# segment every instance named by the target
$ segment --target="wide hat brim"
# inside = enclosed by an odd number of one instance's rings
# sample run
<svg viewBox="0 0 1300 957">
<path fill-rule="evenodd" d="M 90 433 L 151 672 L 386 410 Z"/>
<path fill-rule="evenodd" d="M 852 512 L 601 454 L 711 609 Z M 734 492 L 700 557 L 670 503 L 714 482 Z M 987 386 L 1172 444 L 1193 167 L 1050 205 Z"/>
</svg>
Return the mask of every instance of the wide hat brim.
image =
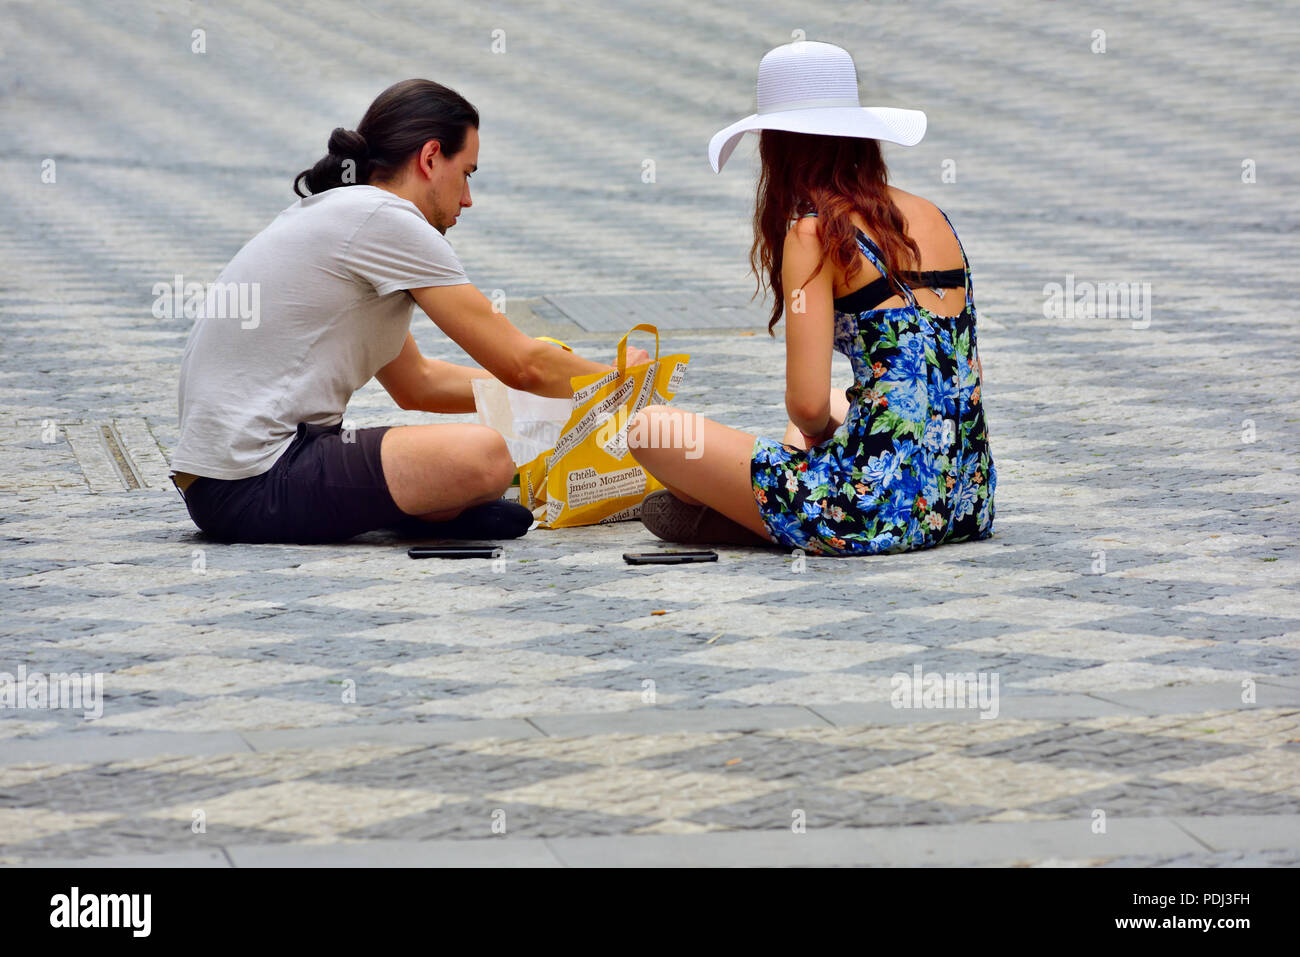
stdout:
<svg viewBox="0 0 1300 957">
<path fill-rule="evenodd" d="M 927 117 L 923 111 L 883 107 L 834 106 L 789 110 L 751 115 L 716 133 L 709 142 L 709 160 L 715 172 L 720 172 L 744 134 L 767 129 L 809 134 L 877 139 L 908 146 L 916 145 L 924 136 L 927 126 Z"/>
</svg>

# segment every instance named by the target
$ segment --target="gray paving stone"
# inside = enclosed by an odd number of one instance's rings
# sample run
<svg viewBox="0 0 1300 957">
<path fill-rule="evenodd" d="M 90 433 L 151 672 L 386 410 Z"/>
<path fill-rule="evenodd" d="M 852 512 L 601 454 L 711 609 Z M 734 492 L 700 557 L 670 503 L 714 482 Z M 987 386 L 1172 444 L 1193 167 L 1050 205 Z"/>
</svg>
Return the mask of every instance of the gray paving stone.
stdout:
<svg viewBox="0 0 1300 957">
<path fill-rule="evenodd" d="M 1249 752 L 1247 747 L 1208 741 L 1193 741 L 1153 735 L 1144 735 L 1082 727 L 1072 727 L 1068 729 L 1054 729 L 1049 733 L 1034 733 L 966 747 L 962 753 L 975 757 L 992 757 L 1019 762 L 1029 762 L 1085 769 L 1127 770 L 1140 769 L 1145 773 L 1155 774 L 1219 760 Z"/>
<path fill-rule="evenodd" d="M 569 736 L 581 734 L 624 733 L 660 733 L 676 731 L 745 731 L 795 727 L 824 726 L 826 722 L 809 709 L 784 706 L 758 706 L 754 707 L 697 711 L 667 711 L 656 708 L 645 708 L 628 712 L 591 715 L 544 715 L 530 720 L 546 734 L 553 736 Z"/>
<path fill-rule="evenodd" d="M 811 829 L 802 834 L 776 830 L 753 833 L 720 832 L 704 834 L 565 839 L 548 842 L 558 857 L 568 866 L 670 867 L 677 866 L 871 866 L 907 861 L 924 866 L 953 866 L 1061 857 L 1093 857 L 1113 853 L 1190 853 L 1205 850 L 1175 826 L 1161 819 L 1114 827 L 1106 837 L 1092 835 L 1086 822 L 1032 822 L 997 824 L 963 824 L 871 829 Z"/>
<path fill-rule="evenodd" d="M 1265 851 L 1284 848 L 1294 855 L 1300 844 L 1300 816 L 1276 814 L 1269 816 L 1244 816 L 1222 815 L 1175 817 L 1170 820 L 1215 851 L 1239 850 L 1246 851 Z"/>
<path fill-rule="evenodd" d="M 507 838 L 513 842 L 532 839 L 624 834 L 634 829 L 656 823 L 652 817 L 625 814 L 613 815 L 594 811 L 544 807 L 521 803 L 472 800 L 453 803 L 441 808 L 346 832 L 343 836 L 350 840 L 396 839 L 409 842 L 453 839 L 463 843 L 480 840 L 493 841 Z"/>
<path fill-rule="evenodd" d="M 208 801 L 237 790 L 272 782 L 253 779 L 230 779 L 190 773 L 181 774 L 100 766 L 86 771 L 77 771 L 5 788 L 0 794 L 0 808 L 39 807 L 54 811 L 77 812 L 132 811 L 138 808 L 142 795 L 148 794 L 150 801 L 162 805 L 192 803 L 197 807 Z"/>
<path fill-rule="evenodd" d="M 657 755 L 637 762 L 636 766 L 652 769 L 677 769 L 705 773 L 735 773 L 768 781 L 796 778 L 812 782 L 840 777 L 910 760 L 926 752 L 912 750 L 859 748 L 843 749 L 804 740 L 769 737 L 758 734 L 746 734 L 739 737 L 693 749 Z"/>
<path fill-rule="evenodd" d="M 81 857 L 38 859 L 23 862 L 21 866 L 30 867 L 67 869 L 72 868 L 121 869 L 144 868 L 227 868 L 232 866 L 222 850 L 218 849 L 183 851 L 164 854 L 127 854 L 96 857 Z M 14 866 L 0 863 L 0 867 Z"/>
<path fill-rule="evenodd" d="M 225 866 L 222 846 L 232 843 L 274 845 L 303 839 L 304 835 L 266 829 L 223 826 L 213 826 L 203 833 L 193 833 L 190 820 L 164 820 L 156 818 L 126 817 L 102 826 L 82 828 L 6 845 L 4 853 L 33 862 L 51 860 L 76 861 L 75 866 L 104 866 L 103 860 L 114 860 L 135 855 L 140 858 L 139 866 L 148 866 L 149 857 L 161 857 L 157 866 L 195 866 L 188 860 L 208 861 L 213 853 L 221 855 L 220 859 L 197 866 Z M 175 855 L 185 855 L 180 863 L 171 863 L 167 860 Z M 158 855 L 158 848 L 169 848 L 169 853 Z"/>
<path fill-rule="evenodd" d="M 527 721 L 512 719 L 495 720 L 408 723 L 396 726 L 343 726 L 242 732 L 241 737 L 251 749 L 260 751 L 290 748 L 328 747 L 373 743 L 380 744 L 433 744 L 490 737 L 511 738 L 527 738 L 540 736 L 538 729 Z"/>
<path fill-rule="evenodd" d="M 643 680 L 653 680 L 656 693 L 668 697 L 685 696 L 696 708 L 701 697 L 725 696 L 728 691 L 799 676 L 796 665 L 789 671 L 774 669 L 714 667 L 697 663 L 670 662 L 641 663 L 638 667 L 598 673 L 566 681 L 567 686 L 641 692 Z M 666 701 L 664 706 L 671 706 L 671 701 Z"/>
<path fill-rule="evenodd" d="M 346 768 L 317 772 L 306 777 L 304 781 L 343 785 L 469 793 L 502 791 L 515 786 L 584 772 L 595 766 L 586 763 L 465 752 L 447 745 L 384 758 Z"/>
<path fill-rule="evenodd" d="M 225 849 L 235 867 L 555 867 L 561 864 L 548 844 L 541 839 L 517 839 L 504 836 L 494 840 L 413 842 L 400 840 L 369 841 L 332 845 L 271 845 L 231 846 Z"/>
<path fill-rule="evenodd" d="M 1255 704 L 1243 704 L 1242 699 L 1243 688 L 1239 682 L 1210 685 L 1174 686 L 1132 691 L 1095 692 L 1094 697 L 1119 705 L 1137 708 L 1147 713 L 1157 713 L 1173 711 L 1223 710 L 1264 706 L 1300 706 L 1300 688 L 1288 688 L 1270 683 L 1263 687 L 1277 689 L 1269 693 L 1257 689 Z"/>
<path fill-rule="evenodd" d="M 1264 675 L 1259 679 L 1259 683 L 1264 685 L 1286 689 L 1290 691 L 1300 691 L 1300 675 Z"/>
<path fill-rule="evenodd" d="M 549 295 L 544 300 L 557 314 L 585 331 L 602 331 L 622 334 L 632 325 L 649 322 L 662 330 L 752 328 L 766 319 L 762 310 L 746 303 L 747 293 L 734 289 L 694 290 L 688 295 L 677 293 L 654 293 L 631 296 L 593 294 Z"/>
<path fill-rule="evenodd" d="M 250 749 L 237 733 L 229 732 L 179 733 L 175 732 L 139 732 L 126 734 L 104 735 L 76 733 L 30 740 L 5 741 L 0 748 L 0 764 L 13 764 L 33 761 L 69 763 L 113 761 L 160 754 L 221 754 Z"/>
<path fill-rule="evenodd" d="M 1132 709 L 1088 695 L 1070 694 L 999 694 L 997 718 L 1018 720 L 1080 718 L 1137 713 Z M 940 717 L 946 721 L 972 721 L 995 720 L 982 718 L 979 708 L 959 709 L 945 709 L 940 713 L 930 709 L 896 708 L 890 703 L 852 703 L 816 705 L 813 710 L 836 725 L 924 723 Z"/>
<path fill-rule="evenodd" d="M 1191 853 L 1168 855 L 1147 855 L 1123 856 L 1107 860 L 1098 866 L 1109 868 L 1174 868 L 1178 869 L 1292 867 L 1300 866 L 1300 854 L 1292 850 L 1266 850 L 1257 852 L 1237 851 Z"/>
<path fill-rule="evenodd" d="M 977 805 L 960 805 L 852 790 L 811 785 L 802 785 L 739 802 L 713 807 L 696 812 L 689 818 L 696 823 L 737 830 L 750 829 L 758 831 L 791 830 L 797 821 L 810 830 L 825 828 L 886 828 L 904 826 L 939 826 L 986 818 L 993 809 Z"/>
<path fill-rule="evenodd" d="M 1119 816 L 1130 818 L 1161 816 L 1210 816 L 1293 815 L 1300 812 L 1300 795 L 1293 792 L 1266 794 L 1231 787 L 1229 781 L 1222 787 L 1178 783 L 1162 779 L 1137 777 L 1118 784 L 1071 796 L 1027 805 L 1024 810 L 1036 813 L 1071 816 L 1085 820 L 1096 810 L 1104 810 L 1109 820 Z"/>
</svg>

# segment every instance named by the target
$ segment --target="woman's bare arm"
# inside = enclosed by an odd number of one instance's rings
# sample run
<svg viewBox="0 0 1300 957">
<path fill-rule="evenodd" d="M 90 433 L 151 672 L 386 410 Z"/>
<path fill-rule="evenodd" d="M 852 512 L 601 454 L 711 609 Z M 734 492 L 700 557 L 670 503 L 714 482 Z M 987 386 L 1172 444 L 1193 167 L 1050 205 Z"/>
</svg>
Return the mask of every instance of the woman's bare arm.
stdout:
<svg viewBox="0 0 1300 957">
<path fill-rule="evenodd" d="M 786 334 L 786 408 L 792 423 L 803 433 L 820 437 L 833 430 L 830 402 L 831 367 L 834 328 L 832 267 L 828 263 L 809 281 L 821 260 L 816 218 L 808 217 L 797 221 L 787 234 L 783 253 L 782 278 L 785 300 Z"/>
</svg>

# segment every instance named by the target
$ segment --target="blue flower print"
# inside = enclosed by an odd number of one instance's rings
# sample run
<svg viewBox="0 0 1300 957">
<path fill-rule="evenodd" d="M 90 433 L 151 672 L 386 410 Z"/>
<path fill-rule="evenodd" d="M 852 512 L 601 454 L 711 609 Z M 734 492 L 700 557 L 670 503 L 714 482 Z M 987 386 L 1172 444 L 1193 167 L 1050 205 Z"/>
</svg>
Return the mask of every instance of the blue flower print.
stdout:
<svg viewBox="0 0 1300 957">
<path fill-rule="evenodd" d="M 756 441 L 751 458 L 751 479 L 762 518 L 775 542 L 820 554 L 881 554 L 985 538 L 993 533 L 997 476 L 990 447 L 983 403 L 975 400 L 981 385 L 976 353 L 976 311 L 969 295 L 957 316 L 938 318 L 912 304 L 852 313 L 835 308 L 833 348 L 849 358 L 854 380 L 846 393 L 851 407 L 843 425 L 829 441 L 807 451 L 764 440 Z M 881 252 L 867 235 L 858 234 L 859 252 L 883 275 L 889 275 Z"/>
<path fill-rule="evenodd" d="M 862 471 L 863 477 L 870 481 L 872 485 L 881 490 L 888 489 L 901 478 L 902 459 L 896 452 L 884 452 L 879 455 L 869 458 Z"/>
</svg>

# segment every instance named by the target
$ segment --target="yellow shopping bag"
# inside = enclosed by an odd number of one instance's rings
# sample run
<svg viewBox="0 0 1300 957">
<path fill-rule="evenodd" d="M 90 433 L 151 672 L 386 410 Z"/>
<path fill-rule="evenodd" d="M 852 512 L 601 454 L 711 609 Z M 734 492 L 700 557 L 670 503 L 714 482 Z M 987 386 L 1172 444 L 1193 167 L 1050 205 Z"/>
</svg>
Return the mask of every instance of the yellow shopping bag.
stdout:
<svg viewBox="0 0 1300 957">
<path fill-rule="evenodd" d="M 553 449 L 519 468 L 521 501 L 539 516 L 541 527 L 550 528 L 579 526 L 637 518 L 643 497 L 664 486 L 647 473 L 630 454 L 625 436 L 632 417 L 646 405 L 668 403 L 675 395 L 690 359 L 686 353 L 660 357 L 658 330 L 652 324 L 637 325 L 618 342 L 616 370 L 573 378 L 573 411 Z M 655 360 L 628 368 L 626 364 L 627 339 L 633 330 L 654 334 L 656 346 Z"/>
</svg>

